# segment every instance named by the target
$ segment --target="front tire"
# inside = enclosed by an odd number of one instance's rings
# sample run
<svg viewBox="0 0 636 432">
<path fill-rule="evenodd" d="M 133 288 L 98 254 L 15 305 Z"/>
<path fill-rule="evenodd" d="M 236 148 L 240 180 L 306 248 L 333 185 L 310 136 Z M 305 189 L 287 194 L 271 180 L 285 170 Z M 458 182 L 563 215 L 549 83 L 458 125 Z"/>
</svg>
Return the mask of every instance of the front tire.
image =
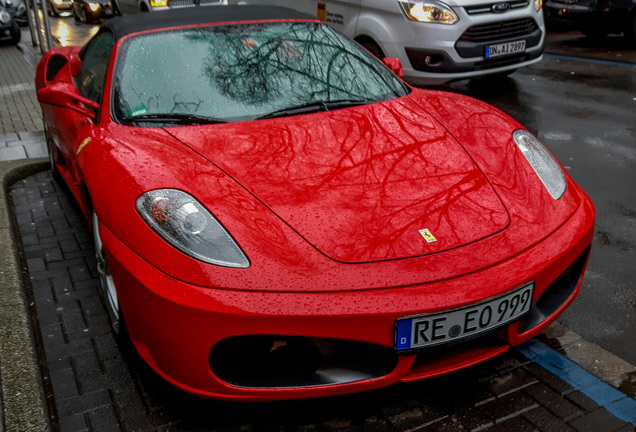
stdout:
<svg viewBox="0 0 636 432">
<path fill-rule="evenodd" d="M 100 281 L 100 294 L 105 305 L 110 319 L 113 332 L 118 336 L 122 334 L 124 326 L 122 325 L 123 321 L 121 315 L 116 287 L 111 273 L 106 254 L 99 230 L 99 219 L 93 210 L 92 217 L 93 236 L 95 247 L 95 254 L 98 274 Z"/>
<path fill-rule="evenodd" d="M 60 16 L 58 11 L 55 8 L 54 4 L 51 1 L 49 4 L 48 15 L 52 17 L 58 17 Z"/>
<path fill-rule="evenodd" d="M 45 137 L 48 153 L 49 164 L 49 168 L 52 174 L 54 181 L 61 185 L 65 183 L 57 167 L 59 160 L 59 151 L 51 139 L 50 139 L 48 131 L 45 126 Z"/>
</svg>

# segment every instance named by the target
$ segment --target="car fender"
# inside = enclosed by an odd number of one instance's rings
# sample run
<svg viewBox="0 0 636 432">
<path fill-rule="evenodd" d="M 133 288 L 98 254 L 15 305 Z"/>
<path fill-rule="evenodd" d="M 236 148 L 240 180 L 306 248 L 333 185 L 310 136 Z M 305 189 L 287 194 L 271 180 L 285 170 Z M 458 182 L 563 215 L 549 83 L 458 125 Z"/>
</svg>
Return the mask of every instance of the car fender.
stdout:
<svg viewBox="0 0 636 432">
<path fill-rule="evenodd" d="M 409 24 L 403 14 L 400 10 L 396 2 L 379 2 L 376 0 L 371 0 L 363 3 L 357 23 L 355 31 L 355 38 L 366 36 L 374 40 L 387 56 L 392 57 L 401 57 L 404 51 L 398 47 L 413 39 L 414 35 Z"/>
<path fill-rule="evenodd" d="M 415 89 L 410 96 L 445 127 L 465 149 L 489 181 L 510 213 L 512 230 L 508 235 L 520 235 L 515 241 L 524 242 L 524 235 L 529 236 L 535 241 L 544 238 L 568 220 L 581 204 L 585 194 L 574 182 L 561 166 L 567 184 L 565 193 L 558 199 L 553 199 L 512 139 L 512 133 L 518 129 L 525 129 L 522 125 L 501 111 L 481 101 L 462 95 L 438 91 L 423 91 Z M 518 226 L 525 230 L 525 234 L 516 231 L 515 221 L 519 222 Z"/>
</svg>

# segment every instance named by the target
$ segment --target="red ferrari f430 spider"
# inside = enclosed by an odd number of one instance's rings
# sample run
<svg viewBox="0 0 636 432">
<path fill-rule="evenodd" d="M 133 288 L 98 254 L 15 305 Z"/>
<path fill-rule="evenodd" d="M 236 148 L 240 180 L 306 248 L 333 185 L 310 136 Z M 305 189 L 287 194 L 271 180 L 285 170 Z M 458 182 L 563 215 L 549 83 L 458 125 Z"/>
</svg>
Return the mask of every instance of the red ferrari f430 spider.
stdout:
<svg viewBox="0 0 636 432">
<path fill-rule="evenodd" d="M 489 105 L 461 95 L 412 88 L 399 79 L 400 64 L 395 58 L 381 61 L 319 20 L 292 10 L 275 7 L 222 6 L 174 10 L 108 20 L 84 47 L 51 48 L 38 64 L 36 82 L 54 174 L 63 180 L 79 203 L 93 233 L 103 298 L 117 333 L 126 330 L 138 352 L 156 372 L 181 389 L 205 397 L 239 400 L 291 399 L 350 393 L 444 374 L 489 359 L 540 333 L 573 301 L 579 291 L 590 251 L 595 214 L 592 202 L 539 141 L 518 122 Z"/>
</svg>

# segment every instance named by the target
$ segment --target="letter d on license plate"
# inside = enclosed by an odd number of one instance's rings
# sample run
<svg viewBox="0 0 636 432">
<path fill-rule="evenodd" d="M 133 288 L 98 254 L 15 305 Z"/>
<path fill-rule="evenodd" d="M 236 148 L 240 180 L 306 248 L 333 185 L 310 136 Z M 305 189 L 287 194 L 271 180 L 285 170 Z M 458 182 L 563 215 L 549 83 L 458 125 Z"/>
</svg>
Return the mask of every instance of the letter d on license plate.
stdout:
<svg viewBox="0 0 636 432">
<path fill-rule="evenodd" d="M 482 334 L 515 321 L 528 312 L 531 308 L 534 283 L 530 283 L 502 296 L 476 304 L 453 310 L 438 313 L 397 319 L 396 324 L 396 350 L 400 351 L 435 346 Z"/>
</svg>

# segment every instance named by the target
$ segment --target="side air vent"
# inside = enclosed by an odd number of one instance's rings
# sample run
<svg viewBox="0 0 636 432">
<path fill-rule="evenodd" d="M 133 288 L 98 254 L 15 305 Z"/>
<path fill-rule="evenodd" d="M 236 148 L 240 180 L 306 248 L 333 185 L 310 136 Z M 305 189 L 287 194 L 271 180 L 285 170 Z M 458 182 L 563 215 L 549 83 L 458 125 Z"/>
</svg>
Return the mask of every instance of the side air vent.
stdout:
<svg viewBox="0 0 636 432">
<path fill-rule="evenodd" d="M 47 65 L 46 74 L 46 81 L 52 81 L 63 67 L 67 64 L 67 59 L 62 56 L 57 55 L 52 57 L 49 61 Z"/>
</svg>

